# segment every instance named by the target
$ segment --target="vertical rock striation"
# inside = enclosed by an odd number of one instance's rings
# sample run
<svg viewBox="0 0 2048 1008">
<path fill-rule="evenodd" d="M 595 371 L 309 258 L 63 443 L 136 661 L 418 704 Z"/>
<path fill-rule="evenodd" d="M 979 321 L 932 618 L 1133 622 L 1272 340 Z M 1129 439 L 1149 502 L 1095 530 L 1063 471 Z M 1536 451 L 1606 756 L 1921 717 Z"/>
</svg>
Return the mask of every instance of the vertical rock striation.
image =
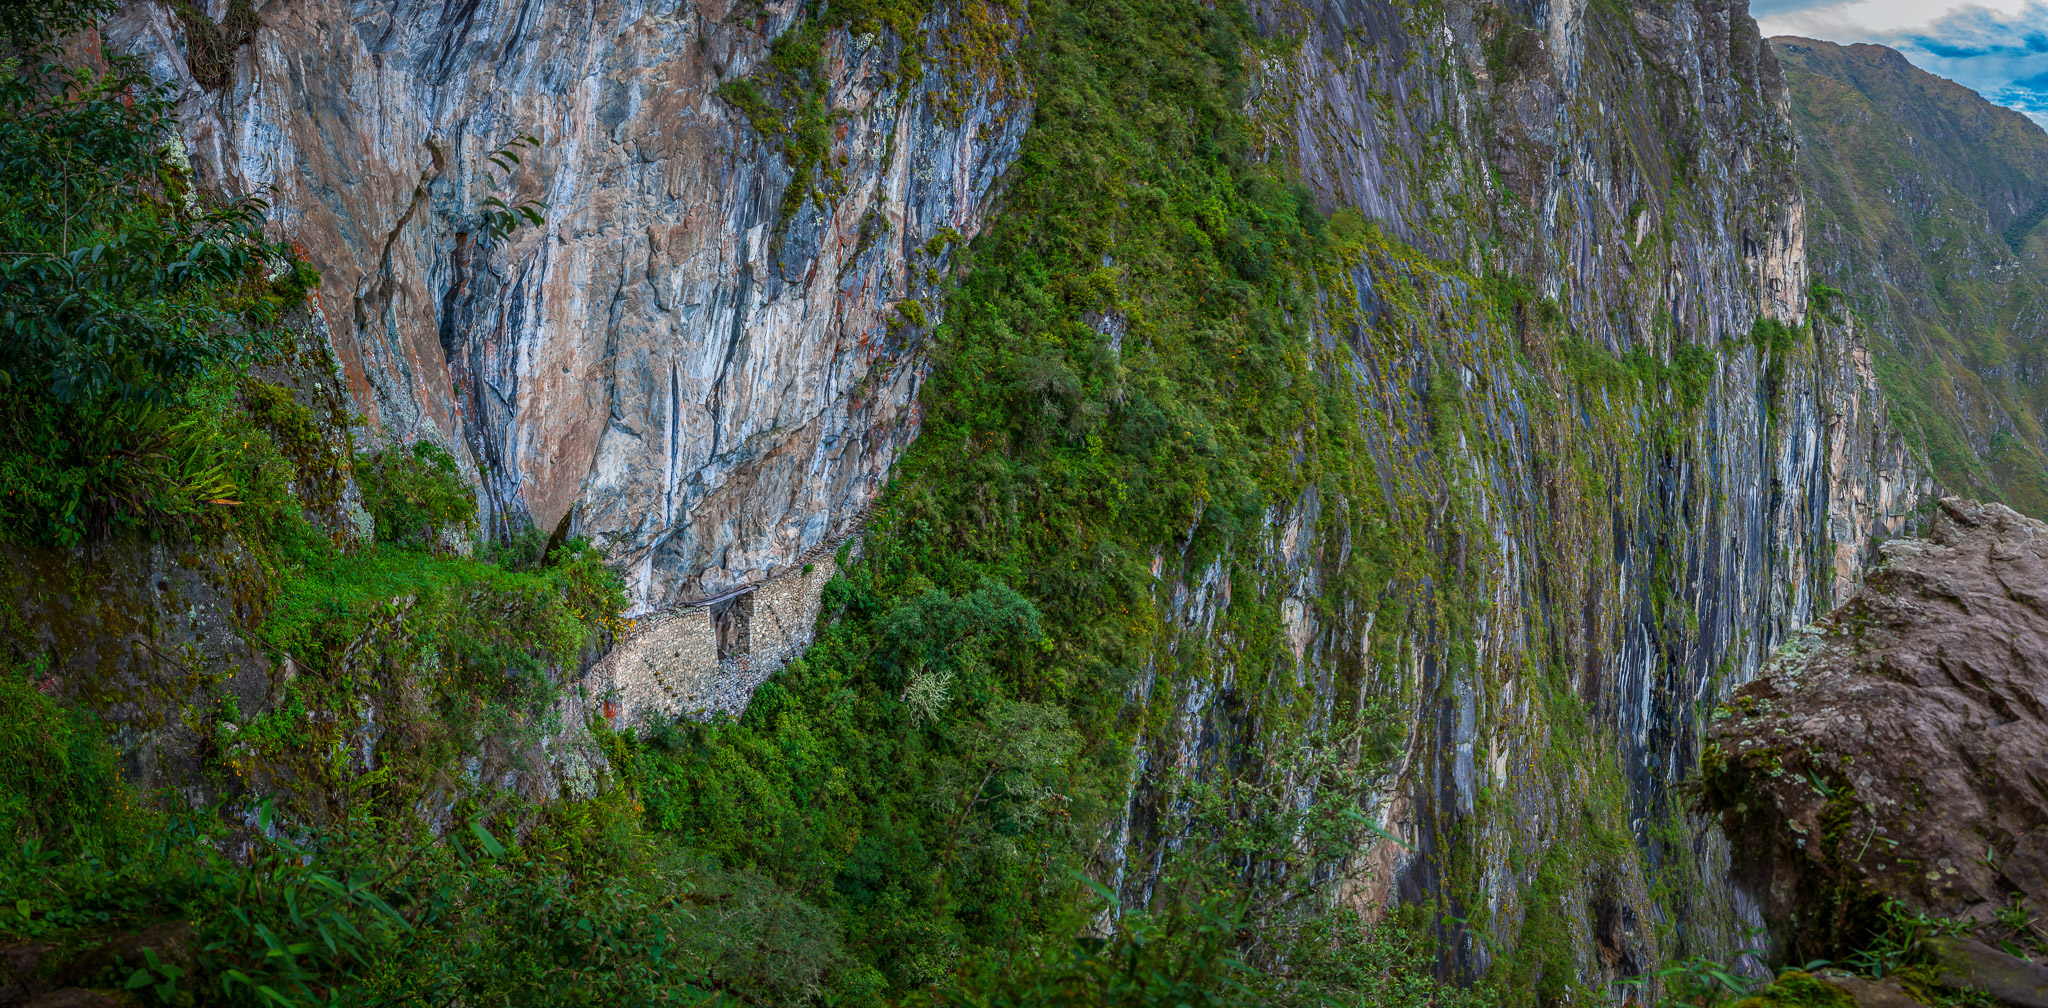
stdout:
<svg viewBox="0 0 2048 1008">
<path fill-rule="evenodd" d="M 1257 553 L 1167 575 L 1154 593 L 1175 631 L 1130 703 L 1142 713 L 1127 806 L 1099 860 L 1129 902 L 1145 903 L 1165 861 L 1191 834 L 1177 796 L 1187 782 L 1239 775 L 1312 794 L 1321 784 L 1277 754 L 1336 743 L 1379 782 L 1363 800 L 1394 838 L 1328 869 L 1341 897 L 1367 909 L 1398 899 L 1437 905 L 1447 966 L 1470 977 L 1494 969 L 1556 995 L 1580 979 L 1613 983 L 1677 954 L 1732 952 L 1756 910 L 1728 881 L 1726 843 L 1674 790 L 1697 763 L 1705 717 L 1722 695 L 1755 674 L 1775 646 L 1856 586 L 1872 539 L 1899 530 L 1925 489 L 1916 455 L 1886 428 L 1870 356 L 1848 319 L 1809 309 L 1802 211 L 1780 71 L 1740 3 L 1431 8 L 1336 1 L 1256 4 L 1262 30 L 1287 43 L 1264 55 L 1255 109 L 1277 154 L 1292 158 L 1326 208 L 1359 207 L 1385 237 L 1350 273 L 1348 303 L 1327 302 L 1315 328 L 1335 362 L 1324 378 L 1355 393 L 1382 500 L 1334 500 L 1312 488 L 1269 513 Z M 1367 544 L 1340 530 L 1382 506 L 1393 539 L 1430 557 L 1360 591 L 1340 585 Z M 1246 648 L 1221 612 L 1270 606 L 1290 646 L 1274 667 L 1237 664 Z M 1325 738 L 1335 710 L 1362 717 L 1377 704 L 1397 707 L 1398 747 L 1371 759 L 1359 742 Z M 1251 585 L 1226 573 L 1240 561 L 1259 571 Z"/>
<path fill-rule="evenodd" d="M 944 12 L 926 18 L 919 41 L 833 30 L 822 45 L 830 136 L 815 186 L 790 186 L 798 167 L 719 91 L 755 70 L 802 5 L 599 3 L 320 3 L 265 5 L 263 22 L 218 90 L 200 84 L 185 61 L 177 18 L 157 3 L 138 3 L 107 31 L 112 44 L 145 54 L 159 79 L 179 90 L 186 142 L 202 183 L 228 191 L 268 193 L 275 223 L 319 269 L 337 353 L 371 428 L 394 440 L 428 439 L 459 450 L 500 527 L 555 527 L 566 515 L 627 569 L 637 605 L 651 608 L 748 585 L 840 532 L 917 429 L 918 345 L 925 311 L 896 306 L 933 297 L 949 239 L 972 233 L 1029 120 L 1029 100 L 999 73 L 904 75 L 906 43 L 937 50 L 954 29 Z M 486 225 L 487 199 L 545 204 L 546 223 L 494 239 Z M 525 133 L 540 141 L 508 178 L 488 157 Z"/>
</svg>

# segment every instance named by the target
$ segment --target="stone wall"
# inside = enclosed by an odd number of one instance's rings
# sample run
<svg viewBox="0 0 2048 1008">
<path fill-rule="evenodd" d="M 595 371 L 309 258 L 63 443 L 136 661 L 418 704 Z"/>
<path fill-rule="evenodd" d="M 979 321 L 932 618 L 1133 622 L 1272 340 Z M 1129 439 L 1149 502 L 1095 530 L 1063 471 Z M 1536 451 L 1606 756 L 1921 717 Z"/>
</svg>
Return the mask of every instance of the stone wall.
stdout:
<svg viewBox="0 0 2048 1008">
<path fill-rule="evenodd" d="M 773 673 L 800 655 L 813 639 L 823 588 L 838 571 L 832 551 L 818 550 L 787 572 L 735 595 L 671 608 L 643 616 L 586 678 L 586 689 L 604 700 L 614 724 L 651 724 L 680 717 L 700 719 L 719 713 L 740 715 L 754 692 Z"/>
</svg>

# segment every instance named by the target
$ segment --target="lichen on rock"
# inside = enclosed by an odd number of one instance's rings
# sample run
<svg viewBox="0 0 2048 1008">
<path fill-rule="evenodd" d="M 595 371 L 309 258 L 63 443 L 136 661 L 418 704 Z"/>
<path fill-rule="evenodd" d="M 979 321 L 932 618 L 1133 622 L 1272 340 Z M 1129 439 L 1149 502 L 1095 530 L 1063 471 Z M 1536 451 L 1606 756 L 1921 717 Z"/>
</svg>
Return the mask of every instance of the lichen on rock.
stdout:
<svg viewBox="0 0 2048 1008">
<path fill-rule="evenodd" d="M 1705 806 L 1718 812 L 1738 851 L 1737 874 L 1781 924 L 1788 956 L 1829 956 L 1866 939 L 1876 906 L 1893 899 L 1924 913 L 1987 925 L 2015 899 L 2037 915 L 2048 909 L 2048 803 L 2038 787 L 2048 768 L 2048 525 L 2000 505 L 1945 498 L 1926 538 L 1887 541 L 1864 589 L 1779 653 L 1765 675 L 1731 696 L 1703 766 Z"/>
</svg>

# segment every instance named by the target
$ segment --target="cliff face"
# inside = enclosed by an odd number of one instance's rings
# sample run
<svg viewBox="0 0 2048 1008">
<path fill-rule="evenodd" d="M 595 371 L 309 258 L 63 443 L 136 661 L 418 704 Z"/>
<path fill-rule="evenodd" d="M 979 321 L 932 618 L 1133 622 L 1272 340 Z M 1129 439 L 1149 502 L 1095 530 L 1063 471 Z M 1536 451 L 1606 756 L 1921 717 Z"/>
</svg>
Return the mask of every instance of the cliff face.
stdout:
<svg viewBox="0 0 2048 1008">
<path fill-rule="evenodd" d="M 1770 42 L 1787 68 L 1793 119 L 1802 143 L 1799 174 L 1812 206 L 1814 271 L 1821 282 L 1840 289 L 1876 335 L 1885 389 L 1895 411 L 1945 484 L 1983 498 L 2003 500 L 2030 514 L 2048 513 L 2048 440 L 2041 423 L 2048 410 L 2040 382 L 2043 338 L 2048 331 L 2048 228 L 2048 134 L 2020 113 L 1993 105 L 1968 89 L 1918 70 L 1893 50 L 1787 37 Z"/>
<path fill-rule="evenodd" d="M 979 228 L 984 203 L 1029 120 L 1029 100 L 998 73 L 977 74 L 963 95 L 945 73 L 900 81 L 903 42 L 893 34 L 831 32 L 823 47 L 826 149 L 791 158 L 719 89 L 764 72 L 769 43 L 790 25 L 801 5 L 399 4 L 269 4 L 256 11 L 264 26 L 204 85 L 185 62 L 184 25 L 160 4 L 137 4 L 105 32 L 111 45 L 147 54 L 156 76 L 180 91 L 186 143 L 202 184 L 233 192 L 267 191 L 276 224 L 323 274 L 322 299 L 354 397 L 380 437 L 449 446 L 479 482 L 497 528 L 554 527 L 567 513 L 628 572 L 637 605 L 652 607 L 745 586 L 842 530 L 917 429 L 918 325 L 903 325 L 896 306 L 932 296 L 948 243 Z M 485 225 L 486 199 L 545 204 L 546 223 L 494 240 Z M 524 133 L 540 140 L 507 180 L 487 159 Z M 953 28 L 941 13 L 922 26 L 935 51 Z M 979 25 L 997 56 L 1004 26 Z"/>
<path fill-rule="evenodd" d="M 1049 256 L 977 263 L 983 297 L 952 343 L 948 429 L 918 445 L 870 535 L 874 583 L 901 582 L 830 611 L 948 605 L 1002 576 L 1044 608 L 1101 606 L 1089 630 L 980 660 L 1034 704 L 1087 682 L 1124 693 L 1063 699 L 1093 742 L 1119 751 L 1106 812 L 1074 830 L 1125 908 L 1151 904 L 1170 860 L 1206 831 L 1194 793 L 1241 786 L 1305 807 L 1329 796 L 1385 831 L 1311 865 L 1315 910 L 1434 902 L 1444 968 L 1551 1000 L 1642 972 L 1670 954 L 1728 951 L 1753 913 L 1727 881 L 1725 843 L 1671 794 L 1696 761 L 1704 714 L 1786 636 L 1856 584 L 1869 540 L 1901 525 L 1923 483 L 1904 444 L 1886 432 L 1871 360 L 1848 321 L 1808 306 L 1804 223 L 1777 65 L 1739 3 L 1447 6 L 1321 1 L 1255 4 L 1243 91 L 1261 160 L 1207 177 L 1208 135 L 1184 161 L 1056 147 L 1035 170 L 1118 193 L 1095 220 L 1020 223 L 1086 249 L 1086 277 L 1031 287 Z M 193 80 L 168 15 L 140 4 L 111 32 L 186 89 L 186 141 L 203 176 L 226 188 L 272 187 L 279 222 L 326 274 L 323 302 L 358 402 L 380 435 L 463 447 L 497 520 L 553 526 L 569 512 L 629 575 L 641 607 L 707 600 L 789 568 L 848 530 L 918 428 L 924 323 L 954 236 L 976 231 L 1029 118 L 1016 77 L 996 72 L 908 75 L 892 33 L 819 35 L 830 142 L 814 162 L 784 153 L 722 84 L 787 71 L 767 54 L 798 8 L 344 5 L 273 3 L 219 91 Z M 656 686 L 687 664 L 666 712 L 743 707 L 760 674 L 726 653 L 732 610 L 664 618 L 611 662 Z M 902 713 L 914 686 L 871 670 L 908 661 L 864 638 L 833 653 L 850 670 L 781 687 L 760 732 L 814 697 L 834 719 L 869 704 L 892 737 L 941 730 Z M 1219 193 L 1274 163 L 1299 180 L 1328 256 L 1291 267 Z M 887 824 L 848 816 L 825 861 L 879 892 Z M 1013 36 L 981 11 L 925 18 L 928 56 L 968 31 L 998 68 Z M 481 217 L 491 193 L 546 200 L 548 224 L 489 241 Z M 542 141 L 507 191 L 484 177 L 485 157 L 524 130 Z M 1193 294 L 1173 287 L 1184 260 L 1128 258 L 1125 249 L 1209 256 Z M 1243 876 L 1263 893 L 1295 882 L 1255 856 Z M 792 610 L 809 615 L 823 575 L 808 569 Z M 948 820 L 947 851 L 977 807 L 973 798 Z M 919 702 L 950 700 L 934 672 Z M 939 622 L 877 622 L 892 635 Z M 1224 475 L 1258 491 L 1225 496 Z M 1276 897 L 1260 913 L 1304 912 Z"/>
<path fill-rule="evenodd" d="M 1430 24 L 1399 6 L 1352 2 L 1259 5 L 1267 31 L 1302 32 L 1303 43 L 1281 60 L 1265 94 L 1266 121 L 1328 207 L 1355 205 L 1405 240 L 1442 258 L 1530 278 L 1565 308 L 1573 325 L 1613 350 L 1669 339 L 1676 324 L 1703 343 L 1746 334 L 1758 313 L 1796 323 L 1805 311 L 1807 285 L 1801 201 L 1787 163 L 1789 141 L 1780 73 L 1739 4 L 1566 5 L 1534 15 L 1513 5 L 1478 6 Z"/>
<path fill-rule="evenodd" d="M 1391 701 L 1395 753 L 1350 764 L 1376 781 L 1361 799 L 1396 838 L 1328 870 L 1359 907 L 1434 900 L 1448 966 L 1559 990 L 1565 976 L 1614 981 L 1677 953 L 1731 951 L 1757 911 L 1728 881 L 1726 844 L 1671 791 L 1696 763 L 1705 716 L 1721 693 L 1753 676 L 1775 645 L 1857 585 L 1870 538 L 1898 530 L 1923 490 L 1912 452 L 1887 431 L 1871 358 L 1847 319 L 1808 310 L 1803 219 L 1777 67 L 1740 5 L 1558 6 L 1539 16 L 1500 7 L 1426 14 L 1368 4 L 1259 5 L 1263 29 L 1290 42 L 1261 64 L 1257 118 L 1327 207 L 1360 206 L 1395 240 L 1350 269 L 1347 300 L 1326 304 L 1314 332 L 1330 355 L 1325 380 L 1352 391 L 1374 482 L 1361 500 L 1313 487 L 1274 507 L 1242 554 L 1186 569 L 1153 592 L 1172 629 L 1131 703 L 1144 710 L 1126 810 L 1103 861 L 1130 901 L 1143 902 L 1188 828 L 1173 803 L 1188 781 L 1240 775 L 1311 792 L 1321 778 L 1278 755 Z M 1364 592 L 1353 581 L 1366 530 L 1383 520 L 1418 561 L 1384 567 Z M 1272 668 L 1242 658 L 1249 633 L 1229 612 L 1271 606 L 1288 650 Z"/>
</svg>

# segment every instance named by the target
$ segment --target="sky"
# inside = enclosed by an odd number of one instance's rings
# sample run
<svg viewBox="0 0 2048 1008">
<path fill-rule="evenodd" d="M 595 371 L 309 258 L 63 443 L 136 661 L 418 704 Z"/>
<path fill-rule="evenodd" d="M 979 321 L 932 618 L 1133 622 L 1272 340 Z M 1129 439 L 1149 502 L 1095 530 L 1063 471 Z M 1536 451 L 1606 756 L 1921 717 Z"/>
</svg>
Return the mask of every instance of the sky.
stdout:
<svg viewBox="0 0 2048 1008">
<path fill-rule="evenodd" d="M 1790 34 L 1844 43 L 1874 42 L 1897 49 L 1918 67 L 1974 89 L 1990 101 L 2018 109 L 2048 128 L 2048 0 L 1752 0 L 1752 11 L 1766 36 Z"/>
</svg>

